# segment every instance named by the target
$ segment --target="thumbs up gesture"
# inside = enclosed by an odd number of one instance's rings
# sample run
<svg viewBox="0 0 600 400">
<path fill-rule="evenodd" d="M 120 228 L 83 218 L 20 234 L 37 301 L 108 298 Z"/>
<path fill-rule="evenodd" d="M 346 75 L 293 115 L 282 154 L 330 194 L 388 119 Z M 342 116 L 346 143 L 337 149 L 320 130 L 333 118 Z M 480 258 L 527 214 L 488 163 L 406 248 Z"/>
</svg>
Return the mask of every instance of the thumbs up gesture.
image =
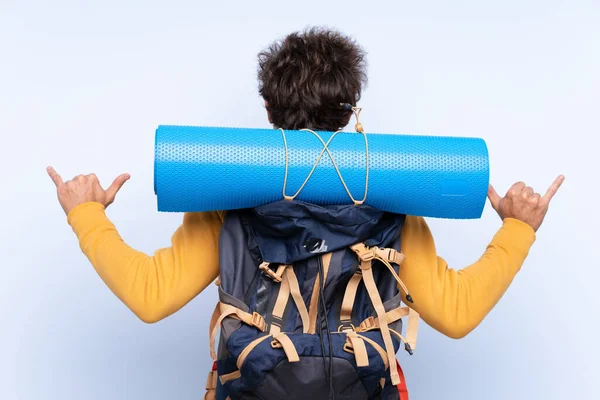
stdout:
<svg viewBox="0 0 600 400">
<path fill-rule="evenodd" d="M 528 224 L 537 232 L 544 219 L 549 207 L 550 202 L 564 181 L 565 177 L 561 174 L 549 188 L 543 196 L 535 192 L 532 188 L 527 186 L 522 182 L 515 183 L 509 190 L 504 197 L 500 197 L 491 184 L 489 186 L 488 193 L 488 197 L 492 206 L 502 219 L 507 218 L 512 218 L 517 219 Z"/>
<path fill-rule="evenodd" d="M 122 174 L 115 179 L 111 186 L 104 190 L 95 174 L 83 175 L 79 175 L 70 181 L 64 182 L 60 175 L 51 167 L 47 167 L 47 171 L 50 177 L 56 186 L 59 201 L 65 213 L 68 215 L 70 211 L 79 205 L 88 202 L 98 202 L 102 204 L 106 207 L 114 202 L 117 193 L 125 183 L 130 178 L 130 174 Z"/>
</svg>

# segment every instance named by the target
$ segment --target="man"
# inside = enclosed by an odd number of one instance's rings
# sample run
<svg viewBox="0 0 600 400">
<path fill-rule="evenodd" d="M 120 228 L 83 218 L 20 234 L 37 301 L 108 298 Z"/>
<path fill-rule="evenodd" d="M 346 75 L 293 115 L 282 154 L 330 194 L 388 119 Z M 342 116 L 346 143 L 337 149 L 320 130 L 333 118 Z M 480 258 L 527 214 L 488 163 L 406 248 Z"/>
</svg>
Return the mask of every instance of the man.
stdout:
<svg viewBox="0 0 600 400">
<path fill-rule="evenodd" d="M 95 175 L 80 175 L 66 183 L 50 166 L 48 172 L 57 188 L 59 201 L 79 241 L 81 248 L 107 286 L 144 322 L 153 323 L 171 315 L 185 305 L 215 280 L 219 273 L 218 238 L 225 216 L 225 212 L 185 213 L 182 224 L 172 236 L 172 246 L 157 250 L 151 257 L 128 246 L 104 212 L 114 200 L 117 193 L 130 176 L 126 174 L 120 176 L 104 191 Z M 505 293 L 524 261 L 547 212 L 550 201 L 565 179 L 560 175 L 543 196 L 521 182 L 514 184 L 503 198 L 490 185 L 488 195 L 491 204 L 502 219 L 502 225 L 478 261 L 460 270 L 450 269 L 442 257 L 437 255 L 433 238 L 423 217 L 407 216 L 402 230 L 402 250 L 406 257 L 399 276 L 419 301 L 411 305 L 431 327 L 452 338 L 462 338 L 478 325 Z M 293 33 L 259 54 L 259 90 L 264 100 L 269 121 L 275 128 L 335 131 L 342 128 L 349 122 L 351 111 L 339 107 L 339 103 L 357 104 L 366 80 L 365 53 L 355 42 L 333 30 L 313 29 L 300 33 Z"/>
</svg>

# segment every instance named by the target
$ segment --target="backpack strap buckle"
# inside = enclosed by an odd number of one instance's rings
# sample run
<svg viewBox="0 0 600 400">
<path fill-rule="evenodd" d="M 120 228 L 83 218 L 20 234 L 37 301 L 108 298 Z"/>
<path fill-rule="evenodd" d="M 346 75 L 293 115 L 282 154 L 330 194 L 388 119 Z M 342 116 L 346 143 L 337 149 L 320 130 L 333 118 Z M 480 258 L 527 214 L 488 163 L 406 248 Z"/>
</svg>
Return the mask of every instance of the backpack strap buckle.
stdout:
<svg viewBox="0 0 600 400">
<path fill-rule="evenodd" d="M 359 331 L 368 331 L 372 329 L 380 327 L 377 321 L 373 316 L 370 316 L 362 322 L 359 327 Z"/>
<path fill-rule="evenodd" d="M 349 321 L 340 321 L 341 323 L 338 328 L 337 331 L 340 332 L 354 332 L 356 329 L 354 325 L 348 320 Z"/>
<path fill-rule="evenodd" d="M 264 319 L 260 314 L 255 311 L 252 314 L 251 321 L 251 325 L 257 328 L 263 333 L 266 329 L 266 323 Z"/>
<path fill-rule="evenodd" d="M 295 347 L 293 343 L 286 333 L 279 333 L 273 336 L 273 340 L 271 343 L 271 347 L 276 348 L 282 348 L 284 351 L 289 362 L 291 363 L 300 361 L 299 356 Z"/>
<path fill-rule="evenodd" d="M 357 255 L 359 259 L 363 262 L 367 262 L 371 261 L 375 258 L 375 254 L 376 255 L 374 251 L 367 247 L 362 243 L 358 243 L 350 247 Z"/>
<path fill-rule="evenodd" d="M 276 282 L 281 283 L 283 273 L 288 265 L 280 265 L 277 270 L 278 271 L 273 271 L 270 267 L 270 263 L 268 262 L 264 262 L 260 264 L 259 269 L 273 280 Z"/>
<path fill-rule="evenodd" d="M 405 255 L 392 248 L 376 248 L 374 252 L 377 257 L 381 258 L 398 265 L 401 265 L 405 259 Z"/>
<path fill-rule="evenodd" d="M 346 338 L 346 342 L 343 348 L 346 351 L 355 355 L 355 358 L 357 367 L 365 367 L 369 365 L 369 360 L 368 355 L 363 337 L 355 332 L 348 332 Z"/>
</svg>

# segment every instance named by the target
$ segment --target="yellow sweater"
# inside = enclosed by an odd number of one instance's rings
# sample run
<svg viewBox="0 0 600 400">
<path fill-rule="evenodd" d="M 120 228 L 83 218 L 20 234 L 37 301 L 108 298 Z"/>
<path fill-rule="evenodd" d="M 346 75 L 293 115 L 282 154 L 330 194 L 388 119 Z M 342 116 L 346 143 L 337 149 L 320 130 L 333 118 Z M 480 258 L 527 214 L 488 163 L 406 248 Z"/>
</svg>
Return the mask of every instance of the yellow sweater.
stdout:
<svg viewBox="0 0 600 400">
<path fill-rule="evenodd" d="M 89 202 L 78 206 L 69 213 L 68 221 L 78 238 L 81 249 L 112 292 L 142 320 L 148 323 L 159 321 L 180 309 L 215 280 L 219 272 L 218 239 L 224 216 L 223 212 L 185 213 L 182 224 L 172 236 L 172 246 L 160 249 L 150 256 L 132 248 L 123 241 L 114 225 L 107 217 L 102 203 Z M 501 298 L 519 270 L 535 240 L 535 233 L 529 225 L 515 219 L 506 219 L 478 261 L 460 270 L 450 269 L 444 259 L 437 255 L 432 234 L 423 218 L 408 216 L 403 229 L 401 246 L 406 258 L 400 269 L 400 276 L 417 302 L 413 306 L 427 324 L 449 337 L 462 338 L 478 325 Z"/>
</svg>

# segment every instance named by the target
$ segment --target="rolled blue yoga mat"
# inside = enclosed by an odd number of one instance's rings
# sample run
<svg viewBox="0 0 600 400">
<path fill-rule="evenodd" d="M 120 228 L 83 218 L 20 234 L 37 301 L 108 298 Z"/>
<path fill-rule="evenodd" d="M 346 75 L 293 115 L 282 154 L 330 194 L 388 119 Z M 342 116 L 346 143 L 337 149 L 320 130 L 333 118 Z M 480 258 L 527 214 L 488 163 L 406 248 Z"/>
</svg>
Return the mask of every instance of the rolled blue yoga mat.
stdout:
<svg viewBox="0 0 600 400">
<path fill-rule="evenodd" d="M 293 196 L 306 180 L 324 146 L 318 138 L 308 131 L 285 130 L 285 137 L 281 130 L 220 127 L 200 127 L 160 125 L 156 131 L 154 175 L 154 189 L 158 202 L 158 210 L 166 212 L 191 212 L 251 208 L 283 199 L 283 187 L 286 174 L 286 141 L 287 147 L 288 172 L 285 195 Z M 368 133 L 368 189 L 365 204 L 385 211 L 416 216 L 461 219 L 477 218 L 481 216 L 486 199 L 489 179 L 489 167 L 487 147 L 482 139 L 472 138 L 424 136 Z M 351 195 L 357 200 L 362 200 L 365 192 L 367 166 L 365 139 L 363 135 L 355 132 L 339 132 L 328 146 Z M 325 151 L 313 174 L 295 199 L 321 205 L 353 203 L 343 185 L 329 155 Z M 318 131 L 319 135 L 326 143 L 333 133 Z"/>
</svg>

